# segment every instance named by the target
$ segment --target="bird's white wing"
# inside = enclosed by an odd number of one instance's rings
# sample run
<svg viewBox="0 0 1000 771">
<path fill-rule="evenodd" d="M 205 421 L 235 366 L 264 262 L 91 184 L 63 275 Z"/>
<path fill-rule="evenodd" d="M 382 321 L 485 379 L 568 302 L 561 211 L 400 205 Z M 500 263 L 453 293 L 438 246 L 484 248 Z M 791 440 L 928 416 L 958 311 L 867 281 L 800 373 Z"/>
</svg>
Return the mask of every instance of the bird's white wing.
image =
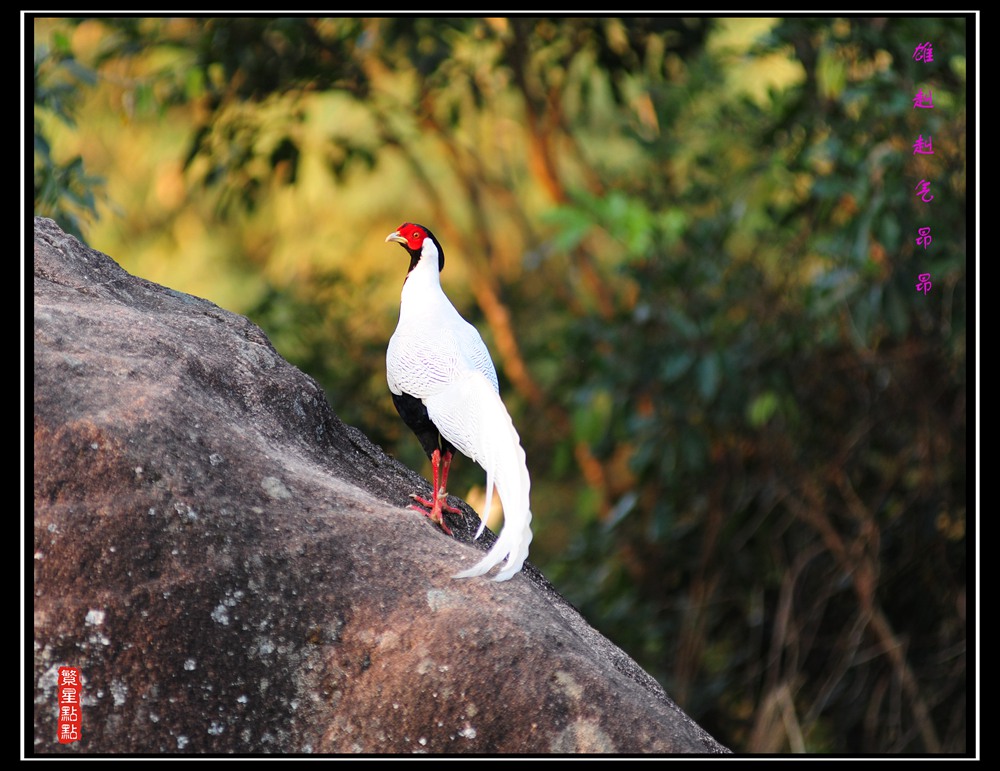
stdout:
<svg viewBox="0 0 1000 771">
<path fill-rule="evenodd" d="M 429 329 L 411 323 L 398 326 L 389 343 L 386 356 L 388 385 L 394 394 L 406 393 L 420 399 L 430 396 L 471 371 L 480 372 L 491 385 L 494 391 L 498 392 L 498 379 L 491 357 L 478 331 L 451 309 L 455 315 L 445 324 L 437 323 Z"/>
<path fill-rule="evenodd" d="M 463 338 L 461 345 L 468 365 L 485 376 L 495 392 L 499 393 L 499 385 L 496 370 L 488 349 L 477 329 L 463 320 L 463 326 L 459 334 Z"/>
<path fill-rule="evenodd" d="M 446 334 L 432 339 L 404 328 L 397 328 L 389 343 L 386 356 L 387 379 L 390 390 L 397 395 L 404 393 L 420 399 L 440 390 L 455 378 L 457 354 L 455 344 L 449 344 Z"/>
</svg>

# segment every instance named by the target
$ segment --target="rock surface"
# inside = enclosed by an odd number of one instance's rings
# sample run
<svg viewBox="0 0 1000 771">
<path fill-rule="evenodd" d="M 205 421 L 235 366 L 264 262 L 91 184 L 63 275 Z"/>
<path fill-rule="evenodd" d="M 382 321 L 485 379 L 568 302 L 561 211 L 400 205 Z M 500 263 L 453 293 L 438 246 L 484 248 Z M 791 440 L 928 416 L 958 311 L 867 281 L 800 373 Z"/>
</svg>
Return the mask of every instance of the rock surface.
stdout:
<svg viewBox="0 0 1000 771">
<path fill-rule="evenodd" d="M 281 358 L 257 326 L 210 303 L 131 276 L 109 258 L 65 234 L 50 220 L 36 218 L 34 240 L 34 734 L 32 754 L 492 753 L 715 753 L 728 751 L 693 722 L 628 656 L 590 627 L 530 564 L 509 582 L 450 579 L 452 573 L 475 562 L 492 539 L 469 543 L 477 518 L 454 522 L 457 539 L 448 537 L 421 515 L 403 508 L 410 493 L 430 486 L 333 415 L 318 384 Z M 56 742 L 56 672 L 61 664 L 80 668 L 83 680 L 82 740 L 68 745 Z"/>
</svg>

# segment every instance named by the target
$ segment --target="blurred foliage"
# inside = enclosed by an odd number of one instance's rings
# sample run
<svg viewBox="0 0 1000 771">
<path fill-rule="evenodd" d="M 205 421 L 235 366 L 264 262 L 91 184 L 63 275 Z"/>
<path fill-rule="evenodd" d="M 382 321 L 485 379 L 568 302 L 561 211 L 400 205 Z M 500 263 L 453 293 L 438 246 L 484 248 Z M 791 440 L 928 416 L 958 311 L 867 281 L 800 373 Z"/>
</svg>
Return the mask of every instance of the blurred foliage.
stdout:
<svg viewBox="0 0 1000 771">
<path fill-rule="evenodd" d="M 74 115 L 80 94 L 79 85 L 95 85 L 97 77 L 94 71 L 79 64 L 72 54 L 67 36 L 55 31 L 48 44 L 43 43 L 35 46 L 33 66 L 35 112 L 34 119 L 34 208 L 36 214 L 43 214 L 57 220 L 66 232 L 83 239 L 81 218 L 96 214 L 96 197 L 103 180 L 85 173 L 82 157 L 77 155 L 61 160 L 55 160 L 43 126 L 44 121 L 60 121 L 70 127 L 74 126 Z"/>
<path fill-rule="evenodd" d="M 440 236 L 449 259 L 442 282 L 461 310 L 484 331 L 528 454 L 537 534 L 531 558 L 596 626 L 635 657 L 699 723 L 734 750 L 749 752 L 911 753 L 967 752 L 966 590 L 966 19 L 958 18 L 701 19 L 668 16 L 644 19 L 290 18 L 36 20 L 36 208 L 72 230 L 88 211 L 87 240 L 146 278 L 210 298 L 261 323 L 282 354 L 324 383 L 334 409 L 406 463 L 426 472 L 426 461 L 392 409 L 384 383 L 384 356 L 406 263 L 382 239 L 403 220 L 425 222 Z M 481 473 L 469 463 L 455 466 L 453 491 L 482 483 Z M 934 109 L 913 108 L 918 88 L 933 93 Z M 917 136 L 933 137 L 934 155 L 913 153 Z M 934 61 L 915 61 L 915 45 L 930 41 Z M 914 191 L 929 180 L 934 201 L 923 203 Z M 920 227 L 932 227 L 929 249 L 915 243 Z M 921 273 L 932 274 L 929 294 L 914 289 Z"/>
</svg>

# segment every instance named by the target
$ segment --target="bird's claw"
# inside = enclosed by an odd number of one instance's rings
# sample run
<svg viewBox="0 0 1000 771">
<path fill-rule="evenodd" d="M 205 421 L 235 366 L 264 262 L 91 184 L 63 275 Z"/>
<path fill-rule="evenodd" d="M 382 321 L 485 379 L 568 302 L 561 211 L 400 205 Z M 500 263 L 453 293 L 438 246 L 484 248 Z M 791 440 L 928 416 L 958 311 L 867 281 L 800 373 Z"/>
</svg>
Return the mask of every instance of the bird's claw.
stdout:
<svg viewBox="0 0 1000 771">
<path fill-rule="evenodd" d="M 408 508 L 421 512 L 433 522 L 437 523 L 446 534 L 453 535 L 451 530 L 445 521 L 442 510 L 457 514 L 462 514 L 461 510 L 447 504 L 445 500 L 446 493 L 443 488 L 438 493 L 434 501 L 430 501 L 414 493 L 410 494 L 410 498 L 421 505 L 411 504 Z"/>
<path fill-rule="evenodd" d="M 438 494 L 437 498 L 440 503 L 441 508 L 454 514 L 463 515 L 463 512 L 459 509 L 448 504 L 446 500 L 447 494 L 443 487 L 441 488 Z"/>
<path fill-rule="evenodd" d="M 432 509 L 434 505 L 432 501 L 429 501 L 415 493 L 411 493 L 409 497 L 423 506 L 429 508 L 427 509 Z M 410 508 L 416 508 L 412 504 Z"/>
</svg>

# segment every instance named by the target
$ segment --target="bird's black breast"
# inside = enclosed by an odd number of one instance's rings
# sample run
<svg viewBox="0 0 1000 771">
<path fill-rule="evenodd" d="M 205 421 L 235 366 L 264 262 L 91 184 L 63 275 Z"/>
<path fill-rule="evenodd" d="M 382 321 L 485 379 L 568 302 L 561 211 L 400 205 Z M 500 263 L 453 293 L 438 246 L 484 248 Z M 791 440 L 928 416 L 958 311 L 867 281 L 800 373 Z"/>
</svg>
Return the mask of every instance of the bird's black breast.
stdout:
<svg viewBox="0 0 1000 771">
<path fill-rule="evenodd" d="M 448 451 L 454 452 L 455 448 L 443 437 L 429 416 L 426 407 L 421 400 L 405 393 L 400 395 L 392 394 L 393 401 L 399 415 L 417 437 L 429 459 L 435 450 Z"/>
</svg>

